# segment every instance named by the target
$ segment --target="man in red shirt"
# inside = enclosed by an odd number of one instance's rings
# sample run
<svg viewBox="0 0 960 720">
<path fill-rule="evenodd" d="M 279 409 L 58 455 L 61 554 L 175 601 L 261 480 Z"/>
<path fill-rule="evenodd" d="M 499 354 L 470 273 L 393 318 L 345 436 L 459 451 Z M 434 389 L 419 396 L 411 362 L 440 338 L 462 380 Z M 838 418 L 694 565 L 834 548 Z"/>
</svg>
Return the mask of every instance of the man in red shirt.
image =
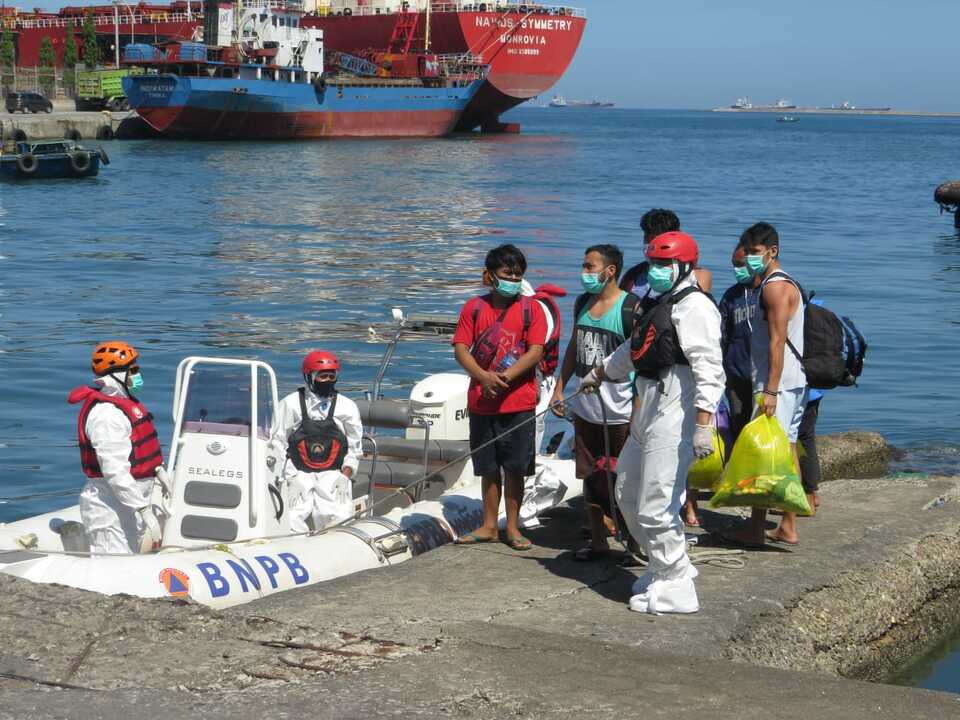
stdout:
<svg viewBox="0 0 960 720">
<path fill-rule="evenodd" d="M 538 391 L 535 369 L 542 357 L 548 329 L 540 304 L 520 295 L 522 282 L 527 266 L 523 253 L 510 243 L 487 252 L 482 284 L 492 289 L 489 294 L 471 299 L 463 307 L 453 339 L 456 360 L 472 378 L 468 392 L 468 408 L 470 415 L 470 442 L 475 473 L 481 476 L 484 508 L 483 524 L 477 531 L 460 537 L 458 544 L 471 544 L 498 540 L 498 518 L 502 483 L 506 510 L 506 543 L 517 551 L 529 550 L 532 544 L 519 532 L 518 517 L 524 490 L 524 478 L 534 472 L 536 449 L 534 415 Z M 496 437 L 500 438 L 485 447 L 480 447 Z"/>
</svg>

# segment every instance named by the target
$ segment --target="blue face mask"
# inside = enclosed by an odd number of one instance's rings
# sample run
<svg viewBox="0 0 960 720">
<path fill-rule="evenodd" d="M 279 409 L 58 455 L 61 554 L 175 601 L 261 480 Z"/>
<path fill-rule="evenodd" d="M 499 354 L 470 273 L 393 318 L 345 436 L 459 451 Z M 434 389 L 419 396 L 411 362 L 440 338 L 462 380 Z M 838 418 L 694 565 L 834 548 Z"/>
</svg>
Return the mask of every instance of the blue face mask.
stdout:
<svg viewBox="0 0 960 720">
<path fill-rule="evenodd" d="M 747 255 L 745 259 L 746 261 L 746 265 L 750 272 L 755 275 L 760 275 L 764 273 L 769 262 L 765 260 L 765 255 L 761 254 L 762 255 Z"/>
<path fill-rule="evenodd" d="M 751 270 L 747 267 L 734 267 L 734 273 L 737 283 L 742 284 L 749 284 L 752 279 L 752 275 Z"/>
<path fill-rule="evenodd" d="M 581 273 L 581 285 L 586 292 L 590 294 L 598 294 L 602 292 L 606 284 L 605 281 L 601 280 L 598 273 Z"/>
<path fill-rule="evenodd" d="M 131 390 L 138 390 L 143 387 L 144 381 L 141 373 L 131 374 L 128 379 L 128 385 Z"/>
<path fill-rule="evenodd" d="M 494 289 L 501 295 L 505 297 L 515 297 L 520 294 L 522 287 L 522 281 L 508 281 L 494 276 Z"/>
<path fill-rule="evenodd" d="M 658 293 L 664 293 L 672 289 L 675 283 L 674 278 L 674 271 L 672 265 L 665 266 L 657 265 L 651 265 L 647 273 L 648 284 L 652 290 Z"/>
</svg>

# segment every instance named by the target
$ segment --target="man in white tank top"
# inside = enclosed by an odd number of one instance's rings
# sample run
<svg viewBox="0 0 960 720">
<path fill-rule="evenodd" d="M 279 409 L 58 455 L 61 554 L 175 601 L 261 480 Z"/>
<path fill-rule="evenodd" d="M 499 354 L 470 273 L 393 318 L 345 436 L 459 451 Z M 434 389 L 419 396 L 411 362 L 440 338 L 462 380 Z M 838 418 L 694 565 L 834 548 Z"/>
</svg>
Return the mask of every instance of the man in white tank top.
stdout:
<svg viewBox="0 0 960 720">
<path fill-rule="evenodd" d="M 799 463 L 796 447 L 798 430 L 808 397 L 806 376 L 797 355 L 803 355 L 804 317 L 804 303 L 799 287 L 783 269 L 779 261 L 780 244 L 777 232 L 771 224 L 760 222 L 747 229 L 741 237 L 740 246 L 744 249 L 748 270 L 759 279 L 759 312 L 749 321 L 753 388 L 760 401 L 762 411 L 768 416 L 775 416 L 785 431 L 790 442 L 798 475 Z M 764 533 L 766 511 L 754 509 L 748 529 L 729 538 L 745 544 L 762 545 L 766 540 L 792 545 L 798 542 L 795 513 L 784 513 L 780 528 Z M 796 352 L 786 349 L 789 341 Z"/>
</svg>

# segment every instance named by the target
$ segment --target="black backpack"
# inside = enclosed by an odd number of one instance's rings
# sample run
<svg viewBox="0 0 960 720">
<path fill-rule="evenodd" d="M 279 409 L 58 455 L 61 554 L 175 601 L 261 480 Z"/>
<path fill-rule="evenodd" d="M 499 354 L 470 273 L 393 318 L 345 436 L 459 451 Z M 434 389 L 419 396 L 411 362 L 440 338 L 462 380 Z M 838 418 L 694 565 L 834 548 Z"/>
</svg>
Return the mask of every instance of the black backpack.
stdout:
<svg viewBox="0 0 960 720">
<path fill-rule="evenodd" d="M 841 386 L 854 386 L 862 372 L 867 346 L 864 337 L 848 317 L 839 317 L 827 308 L 811 302 L 816 292 L 807 294 L 799 283 L 784 272 L 775 271 L 764 281 L 764 285 L 773 277 L 784 277 L 799 289 L 804 306 L 804 351 L 802 357 L 788 338 L 787 345 L 803 368 L 810 388 L 826 390 Z"/>
<path fill-rule="evenodd" d="M 683 353 L 672 319 L 672 307 L 693 293 L 703 292 L 698 286 L 690 286 L 675 294 L 662 295 L 653 307 L 645 312 L 634 325 L 631 337 L 631 356 L 636 374 L 649 379 L 658 379 L 662 371 L 677 364 L 689 364 Z"/>
</svg>

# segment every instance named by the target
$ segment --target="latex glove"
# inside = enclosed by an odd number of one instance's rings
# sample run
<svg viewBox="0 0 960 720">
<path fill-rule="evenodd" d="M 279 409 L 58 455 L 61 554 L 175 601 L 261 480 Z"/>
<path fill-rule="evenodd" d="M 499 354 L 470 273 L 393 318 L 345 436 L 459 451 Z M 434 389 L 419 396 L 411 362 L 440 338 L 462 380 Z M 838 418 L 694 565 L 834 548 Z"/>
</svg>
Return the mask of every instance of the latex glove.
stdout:
<svg viewBox="0 0 960 720">
<path fill-rule="evenodd" d="M 145 506 L 137 510 L 136 513 L 144 525 L 144 531 L 141 539 L 140 552 L 145 553 L 161 548 L 162 535 L 159 523 L 151 507 Z"/>
<path fill-rule="evenodd" d="M 601 369 L 596 367 L 595 367 L 583 378 L 579 381 L 579 388 L 584 392 L 588 394 L 595 392 L 600 387 L 602 380 L 600 375 Z"/>
<path fill-rule="evenodd" d="M 703 425 L 697 424 L 695 430 L 693 438 L 693 446 L 694 454 L 697 459 L 701 459 L 710 456 L 714 451 L 714 438 L 712 425 Z"/>
<path fill-rule="evenodd" d="M 163 466 L 158 466 L 155 470 L 155 477 L 161 487 L 162 494 L 165 499 L 169 499 L 171 495 L 172 482 L 166 470 Z"/>
</svg>

